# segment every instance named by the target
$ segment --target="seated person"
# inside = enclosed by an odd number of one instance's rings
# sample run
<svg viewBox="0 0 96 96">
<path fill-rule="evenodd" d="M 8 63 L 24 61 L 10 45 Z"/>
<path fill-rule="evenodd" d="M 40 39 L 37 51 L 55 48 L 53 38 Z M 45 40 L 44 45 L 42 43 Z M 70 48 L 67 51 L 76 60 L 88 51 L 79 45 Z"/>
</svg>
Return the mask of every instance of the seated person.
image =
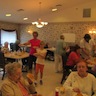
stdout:
<svg viewBox="0 0 96 96">
<path fill-rule="evenodd" d="M 74 69 L 75 71 L 75 66 L 77 62 L 81 59 L 80 54 L 80 47 L 78 45 L 72 46 L 71 46 L 67 48 L 66 54 L 63 54 L 62 56 L 63 70 L 63 75 L 61 81 L 61 85 L 63 82 L 70 73 L 71 72 L 70 69 L 73 70 Z"/>
<path fill-rule="evenodd" d="M 33 83 L 31 80 L 29 83 L 29 80 L 25 80 L 22 75 L 22 68 L 20 64 L 16 62 L 8 64 L 5 66 L 5 68 L 8 78 L 4 80 L 2 86 L 1 85 L 2 96 L 33 96 L 30 94 L 35 94 L 36 92 L 34 85 L 33 87 Z"/>
<path fill-rule="evenodd" d="M 16 42 L 14 43 L 14 51 L 21 51 L 22 49 L 20 48 L 19 44 L 20 45 L 20 41 L 19 40 L 16 40 Z M 22 60 L 23 65 L 27 65 L 28 64 L 28 57 L 27 58 L 24 58 Z M 25 70 L 26 72 L 27 70 Z M 22 67 L 23 67 L 23 66 Z M 24 68 L 23 68 L 24 69 Z M 26 68 L 25 69 L 26 69 Z M 24 70 L 23 70 L 24 71 Z"/>
<path fill-rule="evenodd" d="M 73 50 L 75 50 L 71 52 L 68 57 L 65 68 L 67 73 L 68 73 L 69 69 L 73 69 L 77 62 L 81 59 L 80 54 L 80 47 L 77 45 L 75 45 Z"/>
<path fill-rule="evenodd" d="M 8 43 L 9 42 L 5 42 L 3 47 L 2 47 L 1 51 L 5 53 L 8 52 L 9 52 Z"/>
<path fill-rule="evenodd" d="M 48 50 L 48 48 L 51 48 L 49 44 L 50 43 L 46 43 L 44 47 L 46 49 L 47 49 L 47 53 L 45 59 L 48 59 L 54 61 L 54 52 L 50 50 Z"/>
<path fill-rule="evenodd" d="M 46 43 L 44 47 L 45 48 L 49 48 L 50 47 L 49 44 L 50 43 Z"/>
<path fill-rule="evenodd" d="M 16 51 L 21 50 L 20 45 L 19 47 L 20 42 L 21 41 L 17 40 L 16 41 L 14 44 L 14 50 Z"/>
<path fill-rule="evenodd" d="M 77 71 L 73 72 L 71 72 L 71 73 L 68 77 L 63 86 L 67 92 L 67 90 L 71 92 L 72 92 L 73 96 L 76 96 L 76 94 L 82 94 L 84 96 L 84 95 L 87 96 L 92 96 L 92 95 L 94 91 L 94 96 L 96 96 L 96 78 L 91 74 L 87 72 L 87 64 L 82 60 L 83 61 L 79 61 L 77 64 Z"/>
</svg>

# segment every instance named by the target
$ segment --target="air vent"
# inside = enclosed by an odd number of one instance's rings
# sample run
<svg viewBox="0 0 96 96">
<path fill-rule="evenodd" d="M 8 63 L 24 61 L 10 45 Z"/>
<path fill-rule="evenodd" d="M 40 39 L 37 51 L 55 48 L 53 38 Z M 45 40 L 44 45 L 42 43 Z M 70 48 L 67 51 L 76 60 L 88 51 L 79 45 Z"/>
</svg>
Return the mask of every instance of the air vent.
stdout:
<svg viewBox="0 0 96 96">
<path fill-rule="evenodd" d="M 19 9 L 16 11 L 20 12 L 24 11 L 24 9 Z"/>
<path fill-rule="evenodd" d="M 63 6 L 60 4 L 55 5 L 58 7 Z"/>
<path fill-rule="evenodd" d="M 83 16 L 84 18 L 89 17 L 91 17 L 91 8 L 86 8 L 88 9 L 83 9 Z"/>
</svg>

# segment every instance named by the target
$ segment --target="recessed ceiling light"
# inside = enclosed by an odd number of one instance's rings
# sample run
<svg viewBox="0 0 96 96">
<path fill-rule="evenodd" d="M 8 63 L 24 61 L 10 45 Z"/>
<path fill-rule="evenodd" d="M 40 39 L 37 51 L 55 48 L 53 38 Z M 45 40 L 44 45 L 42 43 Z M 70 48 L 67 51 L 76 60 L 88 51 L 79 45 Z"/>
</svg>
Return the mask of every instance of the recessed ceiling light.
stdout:
<svg viewBox="0 0 96 96">
<path fill-rule="evenodd" d="M 11 14 L 6 14 L 7 17 L 11 16 Z"/>
<path fill-rule="evenodd" d="M 56 9 L 58 8 L 53 8 L 52 10 L 53 12 L 58 10 Z"/>
<path fill-rule="evenodd" d="M 28 18 L 23 18 L 23 20 L 28 20 Z"/>
</svg>

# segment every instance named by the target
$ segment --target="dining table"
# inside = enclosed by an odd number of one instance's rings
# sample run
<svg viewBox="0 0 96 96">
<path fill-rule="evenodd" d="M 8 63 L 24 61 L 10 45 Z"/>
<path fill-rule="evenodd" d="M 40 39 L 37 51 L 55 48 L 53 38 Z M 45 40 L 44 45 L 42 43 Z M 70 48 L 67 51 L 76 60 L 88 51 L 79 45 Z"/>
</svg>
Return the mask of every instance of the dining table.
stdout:
<svg viewBox="0 0 96 96">
<path fill-rule="evenodd" d="M 57 87 L 53 90 L 55 91 L 49 92 L 51 93 L 47 96 L 89 96 L 87 94 L 81 93 L 77 93 L 70 89 L 67 89 L 62 86 L 58 86 L 60 87 Z"/>
<path fill-rule="evenodd" d="M 24 52 L 18 52 L 14 51 L 16 52 L 8 52 L 4 54 L 5 58 L 15 59 L 17 61 L 21 59 L 23 59 L 29 57 L 29 53 L 27 52 L 22 51 Z"/>
<path fill-rule="evenodd" d="M 23 60 L 29 57 L 29 53 L 27 52 L 21 51 L 23 52 L 18 52 L 14 51 L 16 52 L 8 52 L 4 54 L 4 55 L 6 59 L 10 59 L 13 60 L 14 63 L 14 61 L 20 63 L 22 66 L 22 72 L 27 72 L 27 68 L 28 70 L 27 65 L 24 65 L 22 61 L 23 58 Z"/>
<path fill-rule="evenodd" d="M 90 59 L 86 60 L 86 62 L 89 68 L 93 68 L 96 64 L 96 57 L 91 57 Z"/>
</svg>

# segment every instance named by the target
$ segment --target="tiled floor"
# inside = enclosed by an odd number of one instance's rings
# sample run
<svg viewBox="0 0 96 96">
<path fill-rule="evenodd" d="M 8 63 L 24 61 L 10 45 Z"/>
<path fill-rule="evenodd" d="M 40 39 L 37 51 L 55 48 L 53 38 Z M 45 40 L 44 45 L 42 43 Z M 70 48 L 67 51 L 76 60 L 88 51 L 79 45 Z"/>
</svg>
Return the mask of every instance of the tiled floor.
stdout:
<svg viewBox="0 0 96 96">
<path fill-rule="evenodd" d="M 39 83 L 39 79 L 38 82 L 38 86 L 36 88 L 38 93 L 42 94 L 42 96 L 54 96 L 55 90 L 56 87 L 61 86 L 60 81 L 62 77 L 62 73 L 55 73 L 55 68 L 54 70 L 55 66 L 54 68 L 55 64 L 54 61 L 46 61 L 44 72 L 43 83 L 43 85 L 40 85 Z M 1 77 L 2 75 L 1 74 L 3 73 L 0 73 L 0 86 L 2 83 Z M 26 74 L 25 72 L 24 74 Z"/>
</svg>

